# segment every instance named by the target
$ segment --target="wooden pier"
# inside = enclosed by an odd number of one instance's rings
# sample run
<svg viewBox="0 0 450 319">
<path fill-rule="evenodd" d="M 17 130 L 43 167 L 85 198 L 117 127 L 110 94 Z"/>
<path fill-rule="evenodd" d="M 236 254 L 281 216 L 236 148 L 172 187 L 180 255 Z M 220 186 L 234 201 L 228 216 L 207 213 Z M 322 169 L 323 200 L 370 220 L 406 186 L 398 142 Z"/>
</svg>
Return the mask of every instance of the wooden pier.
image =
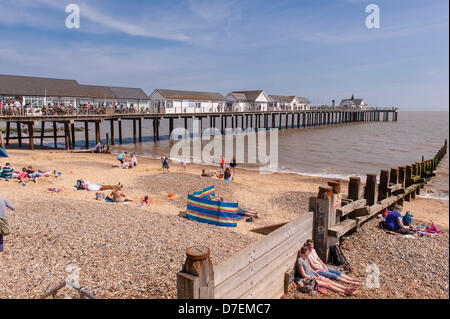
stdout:
<svg viewBox="0 0 450 319">
<path fill-rule="evenodd" d="M 95 128 L 95 142 L 100 143 L 100 123 L 110 121 L 110 130 L 111 144 L 115 145 L 115 132 L 118 133 L 119 144 L 123 143 L 122 126 L 122 121 L 133 121 L 133 142 L 143 142 L 142 129 L 145 120 L 152 121 L 154 141 L 160 140 L 160 130 L 161 122 L 165 120 L 169 122 L 169 132 L 173 132 L 175 119 L 184 119 L 184 128 L 188 130 L 188 119 L 209 119 L 209 127 L 217 127 L 224 135 L 230 118 L 232 129 L 242 128 L 242 130 L 250 129 L 293 128 L 312 127 L 364 122 L 398 121 L 398 109 L 394 108 L 386 109 L 343 109 L 332 108 L 328 109 L 295 110 L 289 111 L 232 112 L 210 113 L 161 114 L 153 113 L 121 114 L 90 115 L 20 116 L 0 116 L 0 121 L 6 122 L 6 145 L 8 146 L 11 140 L 17 140 L 18 146 L 22 147 L 23 140 L 28 140 L 29 149 L 33 150 L 35 137 L 33 133 L 34 127 L 41 125 L 40 144 L 43 145 L 45 139 L 52 139 L 57 149 L 58 139 L 63 139 L 66 150 L 75 149 L 75 122 L 84 123 L 85 139 L 85 146 L 89 149 L 89 124 L 93 124 Z M 53 130 L 49 136 L 45 134 L 46 123 L 52 123 Z M 64 135 L 58 135 L 57 124 L 64 124 Z M 16 136 L 11 136 L 11 123 L 15 123 L 17 130 Z M 22 130 L 22 124 L 27 126 L 28 136 L 24 136 Z M 220 127 L 215 126 L 220 123 Z"/>
</svg>

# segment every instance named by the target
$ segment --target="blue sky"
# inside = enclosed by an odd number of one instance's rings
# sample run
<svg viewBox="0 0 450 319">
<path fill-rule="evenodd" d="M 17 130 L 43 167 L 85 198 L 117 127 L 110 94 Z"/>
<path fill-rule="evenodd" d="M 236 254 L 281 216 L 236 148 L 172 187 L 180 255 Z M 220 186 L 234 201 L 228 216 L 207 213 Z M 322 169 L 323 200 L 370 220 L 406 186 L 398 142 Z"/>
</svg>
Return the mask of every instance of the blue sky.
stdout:
<svg viewBox="0 0 450 319">
<path fill-rule="evenodd" d="M 220 92 L 226 94 L 233 90 L 263 89 L 270 94 L 307 96 L 315 104 L 329 103 L 333 99 L 338 100 L 352 96 L 364 97 L 369 104 L 381 106 L 397 106 L 405 110 L 449 110 L 449 0 L 383 0 L 280 0 L 274 1 L 252 0 L 120 1 L 92 0 L 0 0 L 0 74 L 7 74 L 68 78 L 73 78 L 84 84 L 93 84 L 141 87 L 149 94 L 156 88 L 195 90 Z M 65 6 L 71 3 L 79 5 L 81 12 L 81 29 L 67 29 Z M 366 29 L 366 6 L 372 3 L 379 5 L 381 12 L 381 29 Z"/>
</svg>

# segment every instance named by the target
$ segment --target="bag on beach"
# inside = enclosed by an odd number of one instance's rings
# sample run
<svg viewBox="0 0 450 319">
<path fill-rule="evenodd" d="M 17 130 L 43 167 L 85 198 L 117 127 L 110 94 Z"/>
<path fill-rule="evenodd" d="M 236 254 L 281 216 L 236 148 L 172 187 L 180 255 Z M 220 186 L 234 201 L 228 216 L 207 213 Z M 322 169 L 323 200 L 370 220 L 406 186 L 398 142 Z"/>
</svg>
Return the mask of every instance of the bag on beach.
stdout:
<svg viewBox="0 0 450 319">
<path fill-rule="evenodd" d="M 304 278 L 299 281 L 298 282 L 297 290 L 303 293 L 305 293 L 314 294 L 314 292 L 318 289 L 316 289 L 318 285 L 316 281 L 316 279 L 310 279 Z"/>
<path fill-rule="evenodd" d="M 351 272 L 352 272 L 352 270 L 341 249 L 339 245 L 337 244 L 330 248 L 331 252 L 331 259 L 333 264 L 339 266 L 343 266 L 346 271 Z"/>
<path fill-rule="evenodd" d="M 5 236 L 10 235 L 10 231 L 8 222 L 7 218 L 0 218 L 0 235 Z"/>
</svg>

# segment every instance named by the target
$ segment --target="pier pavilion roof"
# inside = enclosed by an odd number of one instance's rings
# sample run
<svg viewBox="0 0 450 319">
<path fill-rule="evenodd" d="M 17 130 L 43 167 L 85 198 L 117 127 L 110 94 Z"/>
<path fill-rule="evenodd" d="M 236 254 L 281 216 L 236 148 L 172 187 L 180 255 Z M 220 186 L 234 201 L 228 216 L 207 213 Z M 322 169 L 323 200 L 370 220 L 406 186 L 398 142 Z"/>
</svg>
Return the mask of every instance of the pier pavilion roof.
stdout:
<svg viewBox="0 0 450 319">
<path fill-rule="evenodd" d="M 255 102 L 258 97 L 262 94 L 264 94 L 269 100 L 269 97 L 265 94 L 264 90 L 255 90 L 251 91 L 234 91 L 230 94 L 238 100 L 240 101 L 247 102 Z"/>
<path fill-rule="evenodd" d="M 23 96 L 45 96 L 68 97 L 77 97 L 82 96 L 82 90 L 78 82 L 74 80 L 51 78 L 33 77 L 27 76 L 5 75 L 0 75 L 0 95 Z"/>
<path fill-rule="evenodd" d="M 87 85 L 80 85 L 83 91 L 83 97 L 94 98 L 105 99 L 103 98 L 110 99 L 116 99 L 116 95 L 113 92 L 110 87 L 105 86 Z"/>
<path fill-rule="evenodd" d="M 216 101 L 225 101 L 225 98 L 221 93 L 207 92 L 185 91 L 177 90 L 157 89 L 152 95 L 156 92 L 158 92 L 166 99 L 183 100 Z"/>
<path fill-rule="evenodd" d="M 149 99 L 146 93 L 140 88 L 136 88 L 116 87 L 110 87 L 111 90 L 118 99 L 127 100 L 149 100 Z"/>
<path fill-rule="evenodd" d="M 269 95 L 269 96 L 273 101 L 277 102 L 288 103 L 292 103 L 296 97 L 297 96 L 289 96 L 273 95 Z"/>
</svg>

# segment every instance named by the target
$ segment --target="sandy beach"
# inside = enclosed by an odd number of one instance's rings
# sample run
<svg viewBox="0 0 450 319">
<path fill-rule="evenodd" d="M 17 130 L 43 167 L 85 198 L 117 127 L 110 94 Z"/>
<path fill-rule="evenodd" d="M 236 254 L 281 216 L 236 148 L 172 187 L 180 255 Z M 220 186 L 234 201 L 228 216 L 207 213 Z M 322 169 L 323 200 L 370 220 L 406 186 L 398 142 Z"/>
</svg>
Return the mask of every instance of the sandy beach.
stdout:
<svg viewBox="0 0 450 319">
<path fill-rule="evenodd" d="M 18 208 L 9 214 L 12 235 L 5 238 L 5 251 L 0 269 L 0 298 L 35 298 L 58 284 L 67 275 L 66 266 L 73 264 L 79 268 L 81 285 L 100 298 L 176 298 L 176 274 L 181 268 L 185 259 L 185 249 L 196 244 L 208 246 L 211 250 L 213 263 L 218 263 L 262 236 L 250 230 L 256 228 L 289 221 L 307 211 L 308 197 L 317 195 L 318 187 L 327 184 L 328 179 L 281 173 L 264 175 L 256 171 L 236 170 L 235 179 L 232 183 L 210 178 L 200 178 L 201 168 L 214 169 L 206 166 L 189 164 L 185 172 L 179 164 L 172 164 L 170 173 L 160 171 L 161 161 L 138 157 L 138 168 L 133 170 L 121 169 L 115 155 L 80 154 L 51 150 L 8 150 L 10 157 L 1 161 L 0 165 L 10 162 L 15 170 L 31 165 L 35 169 L 62 172 L 59 177 L 43 177 L 36 183 L 31 182 L 24 186 L 17 181 L 0 181 L 0 196 L 8 198 Z M 183 216 L 186 206 L 186 195 L 212 185 L 216 185 L 216 194 L 228 201 L 238 202 L 243 209 L 260 212 L 263 217 L 252 222 L 240 221 L 237 228 L 227 229 L 186 220 Z M 147 194 L 154 203 L 141 209 L 137 203 L 113 204 L 95 200 L 95 192 L 77 191 L 74 186 L 78 179 L 101 184 L 123 184 L 125 194 L 138 201 Z M 425 199 L 418 199 L 405 205 L 405 209 L 413 212 L 414 217 L 424 221 L 434 221 L 440 228 L 448 230 L 448 203 Z M 59 297 L 73 297 L 74 293 L 65 289 L 61 291 Z M 51 193 L 47 188 L 62 188 L 62 193 Z M 164 200 L 170 192 L 175 194 L 175 201 Z M 358 255 L 358 245 L 351 246 L 352 254 Z M 347 181 L 342 181 L 342 188 L 346 193 Z M 367 234 L 373 234 L 374 230 L 368 226 Z M 447 255 L 448 261 L 448 235 L 446 235 Z M 357 236 L 348 239 L 349 244 Z M 364 277 L 364 272 L 360 270 L 359 275 Z M 363 297 L 371 298 L 370 292 Z M 446 290 L 448 296 L 448 276 Z"/>
</svg>

